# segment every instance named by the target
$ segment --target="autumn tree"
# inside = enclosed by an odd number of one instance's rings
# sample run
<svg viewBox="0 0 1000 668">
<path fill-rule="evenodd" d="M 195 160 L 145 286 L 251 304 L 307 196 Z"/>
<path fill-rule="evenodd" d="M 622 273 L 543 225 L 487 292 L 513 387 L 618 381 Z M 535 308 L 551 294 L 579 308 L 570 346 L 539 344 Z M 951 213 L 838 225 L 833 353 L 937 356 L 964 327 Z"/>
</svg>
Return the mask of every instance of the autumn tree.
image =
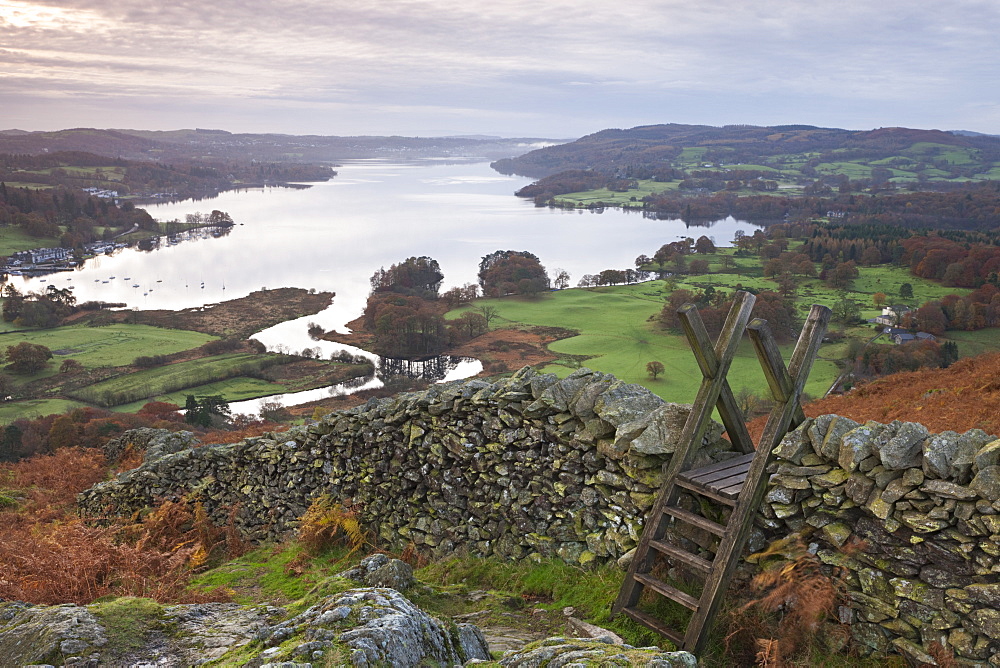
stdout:
<svg viewBox="0 0 1000 668">
<path fill-rule="evenodd" d="M 459 342 L 480 336 L 488 330 L 486 319 L 481 314 L 471 311 L 467 311 L 453 321 L 450 326 L 453 331 L 457 334 L 456 339 Z"/>
<path fill-rule="evenodd" d="M 695 243 L 695 252 L 699 254 L 712 254 L 716 252 L 716 247 L 713 241 L 709 237 L 702 235 L 697 240 Z"/>
<path fill-rule="evenodd" d="M 231 414 L 228 402 L 220 395 L 213 395 L 197 397 L 193 395 L 187 395 L 185 407 L 185 421 L 190 424 L 206 427 L 210 427 L 214 422 L 227 420 Z"/>
<path fill-rule="evenodd" d="M 77 360 L 70 358 L 66 358 L 60 365 L 59 372 L 63 374 L 73 374 L 81 372 L 83 369 L 83 365 Z"/>
<path fill-rule="evenodd" d="M 482 258 L 479 267 L 479 281 L 485 295 L 497 297 L 509 294 L 518 294 L 533 295 L 549 288 L 549 279 L 537 256 L 527 251 L 498 250 Z"/>
<path fill-rule="evenodd" d="M 392 265 L 388 270 L 381 268 L 371 277 L 370 282 L 373 292 L 393 292 L 399 294 L 416 296 L 427 299 L 437 299 L 439 289 L 444 277 L 436 260 L 426 256 L 410 257 L 401 263 Z"/>
<path fill-rule="evenodd" d="M 651 376 L 652 380 L 656 380 L 658 375 L 664 372 L 665 368 L 661 362 L 657 361 L 651 361 L 647 363 L 646 368 L 647 373 Z"/>
<path fill-rule="evenodd" d="M 56 418 L 53 422 L 48 434 L 49 448 L 55 450 L 76 445 L 80 434 L 79 426 L 75 423 L 69 415 L 63 415 Z"/>
<path fill-rule="evenodd" d="M 45 346 L 26 342 L 22 342 L 16 345 L 8 347 L 6 351 L 7 369 L 19 374 L 31 374 L 44 369 L 48 361 L 52 356 L 51 350 Z"/>
<path fill-rule="evenodd" d="M 438 354 L 447 347 L 447 325 L 436 302 L 411 295 L 404 295 L 391 292 L 376 292 L 368 298 L 363 317 L 366 329 L 375 335 L 374 352 L 391 357 L 413 357 Z"/>
<path fill-rule="evenodd" d="M 881 308 L 887 301 L 887 295 L 883 292 L 876 292 L 873 296 L 873 303 L 877 308 Z"/>
</svg>

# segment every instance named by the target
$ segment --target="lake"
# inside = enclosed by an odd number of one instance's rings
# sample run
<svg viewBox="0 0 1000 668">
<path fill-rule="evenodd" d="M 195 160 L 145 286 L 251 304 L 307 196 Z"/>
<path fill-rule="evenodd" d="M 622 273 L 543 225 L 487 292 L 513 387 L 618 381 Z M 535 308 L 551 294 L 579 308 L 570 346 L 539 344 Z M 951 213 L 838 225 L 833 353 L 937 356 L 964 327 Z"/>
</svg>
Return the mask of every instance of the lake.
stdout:
<svg viewBox="0 0 1000 668">
<path fill-rule="evenodd" d="M 645 218 L 641 213 L 608 208 L 602 213 L 535 207 L 531 201 L 514 197 L 512 193 L 533 179 L 497 174 L 486 162 L 354 160 L 342 163 L 334 180 L 305 189 L 271 188 L 230 191 L 211 199 L 146 206 L 152 217 L 161 220 L 185 219 L 186 214 L 217 209 L 228 212 L 238 224 L 226 235 L 216 238 L 209 235 L 147 251 L 128 249 L 92 259 L 75 271 L 39 277 L 10 277 L 18 289 L 44 290 L 47 284 L 73 285 L 78 301 L 126 302 L 131 309 L 178 309 L 240 297 L 265 287 L 297 287 L 336 292 L 334 304 L 323 313 L 280 325 L 256 336 L 271 348 L 281 344 L 292 350 L 318 346 L 305 335 L 307 321 L 343 331 L 346 323 L 361 315 L 374 271 L 413 256 L 430 256 L 438 261 L 445 276 L 443 289 L 476 281 L 480 258 L 498 249 L 527 250 L 537 255 L 552 277 L 566 269 L 574 286 L 582 275 L 632 267 L 638 254 L 652 255 L 662 244 L 688 236 L 708 235 L 719 245 L 729 245 L 737 229 L 751 234 L 756 226 L 729 218 L 707 226 L 689 226 L 682 221 Z M 343 345 L 322 344 L 324 354 Z"/>
</svg>

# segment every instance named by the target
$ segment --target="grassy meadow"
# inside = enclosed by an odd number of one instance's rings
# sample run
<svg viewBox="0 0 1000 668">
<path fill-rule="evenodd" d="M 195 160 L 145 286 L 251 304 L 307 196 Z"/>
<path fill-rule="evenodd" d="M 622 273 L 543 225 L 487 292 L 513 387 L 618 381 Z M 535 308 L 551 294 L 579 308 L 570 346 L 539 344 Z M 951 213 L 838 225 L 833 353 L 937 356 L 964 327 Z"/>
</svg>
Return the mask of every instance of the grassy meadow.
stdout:
<svg viewBox="0 0 1000 668">
<path fill-rule="evenodd" d="M 776 282 L 763 277 L 759 257 L 732 257 L 733 249 L 721 249 L 715 254 L 698 257 L 709 260 L 710 272 L 726 272 L 679 276 L 636 284 L 582 289 L 578 288 L 546 293 L 536 298 L 509 297 L 478 301 L 472 306 L 450 312 L 448 318 L 456 317 L 466 310 L 483 305 L 495 307 L 498 315 L 492 327 L 558 327 L 576 331 L 577 335 L 550 343 L 548 349 L 559 357 L 541 369 L 564 377 L 581 366 L 612 374 L 628 382 L 639 383 L 668 401 L 691 402 L 702 378 L 685 338 L 678 332 L 664 329 L 659 323 L 659 314 L 673 289 L 703 290 L 709 286 L 729 292 L 741 286 L 759 290 L 776 290 Z M 847 291 L 828 288 L 817 278 L 802 278 L 795 300 L 798 317 L 803 321 L 814 303 L 831 307 L 845 297 L 860 304 L 862 318 L 871 318 L 882 313 L 873 303 L 874 292 L 885 292 L 888 303 L 900 303 L 899 290 L 902 283 L 910 283 L 914 292 L 913 305 L 951 293 L 966 294 L 968 289 L 942 287 L 937 283 L 910 275 L 905 268 L 882 265 L 860 268 L 860 276 Z M 867 342 L 877 333 L 869 324 L 845 327 L 833 321 L 829 329 L 843 331 L 848 339 L 822 345 L 804 392 L 813 397 L 823 396 L 840 373 L 838 362 L 844 358 L 851 337 Z M 743 340 L 728 377 L 735 393 L 744 388 L 764 397 L 767 393 L 761 369 L 749 341 Z M 948 332 L 946 337 L 958 342 L 962 357 L 1000 349 L 1000 340 L 995 329 L 976 332 Z M 654 381 L 646 371 L 646 363 L 657 360 L 665 366 L 665 372 Z M 736 266 L 723 270 L 723 255 L 730 255 Z M 793 344 L 779 346 L 786 360 L 790 357 Z"/>
<path fill-rule="evenodd" d="M 101 327 L 91 327 L 84 325 L 73 325 L 44 329 L 0 333 L 0 348 L 4 349 L 25 342 L 46 346 L 53 352 L 53 362 L 44 370 L 35 375 L 19 377 L 28 381 L 57 374 L 59 364 L 66 359 L 74 359 L 84 367 L 90 369 L 107 366 L 118 366 L 130 364 L 136 357 L 154 354 L 167 355 L 195 348 L 218 337 L 192 331 L 160 328 L 145 325 L 125 324 L 114 324 Z"/>
<path fill-rule="evenodd" d="M 87 386 L 69 393 L 70 397 L 103 407 L 110 407 L 147 400 L 153 397 L 233 378 L 257 375 L 265 368 L 281 362 L 283 358 L 279 355 L 261 355 L 250 353 L 235 353 L 175 363 L 131 373 Z"/>
<path fill-rule="evenodd" d="M 564 376 L 582 366 L 609 373 L 627 382 L 641 384 L 667 401 L 688 402 L 693 401 L 702 377 L 685 338 L 680 334 L 663 329 L 657 321 L 667 294 L 663 281 L 653 281 L 636 285 L 586 289 L 573 289 L 548 293 L 536 299 L 508 298 L 481 301 L 477 303 L 497 307 L 498 316 L 494 326 L 532 326 L 559 327 L 576 330 L 578 335 L 552 343 L 548 348 L 560 357 L 540 370 Z M 745 386 L 758 395 L 766 392 L 766 384 L 755 355 L 747 340 L 740 347 L 729 375 L 730 386 L 737 392 Z M 833 361 L 817 360 L 805 391 L 814 396 L 822 396 L 839 373 Z M 665 372 L 653 381 L 646 372 L 646 363 L 656 360 L 664 364 Z M 792 345 L 780 346 L 786 358 L 790 356 Z M 457 317 L 461 310 L 448 315 Z"/>
</svg>

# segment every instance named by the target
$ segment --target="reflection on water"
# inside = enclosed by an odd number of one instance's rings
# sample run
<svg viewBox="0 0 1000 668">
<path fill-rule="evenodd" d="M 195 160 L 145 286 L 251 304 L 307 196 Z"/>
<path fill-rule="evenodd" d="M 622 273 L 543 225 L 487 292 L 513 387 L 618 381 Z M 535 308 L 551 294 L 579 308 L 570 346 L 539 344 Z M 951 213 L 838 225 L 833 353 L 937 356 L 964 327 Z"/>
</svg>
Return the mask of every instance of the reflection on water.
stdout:
<svg viewBox="0 0 1000 668">
<path fill-rule="evenodd" d="M 378 360 L 378 377 L 385 378 L 391 376 L 405 376 L 411 378 L 444 382 L 448 380 L 464 378 L 477 373 L 482 370 L 482 364 L 478 360 L 471 358 L 442 355 L 441 356 L 420 360 L 413 360 L 383 357 Z"/>
<path fill-rule="evenodd" d="M 347 395 L 366 390 L 377 389 L 384 386 L 384 380 L 394 376 L 404 376 L 409 378 L 433 381 L 439 383 L 471 377 L 482 371 L 482 362 L 473 358 L 443 355 L 438 357 L 421 360 L 409 360 L 397 358 L 378 358 L 376 375 L 351 379 L 342 383 L 312 390 L 269 396 L 230 404 L 231 411 L 235 414 L 255 415 L 259 413 L 264 403 L 272 404 L 277 403 L 286 407 L 294 406 L 331 397 Z"/>
</svg>

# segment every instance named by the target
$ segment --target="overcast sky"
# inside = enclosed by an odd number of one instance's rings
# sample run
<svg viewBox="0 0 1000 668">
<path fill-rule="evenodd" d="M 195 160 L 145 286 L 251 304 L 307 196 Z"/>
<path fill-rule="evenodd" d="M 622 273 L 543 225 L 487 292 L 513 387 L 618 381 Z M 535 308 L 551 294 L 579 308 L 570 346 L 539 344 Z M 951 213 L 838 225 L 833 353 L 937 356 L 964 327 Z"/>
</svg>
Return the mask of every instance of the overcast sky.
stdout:
<svg viewBox="0 0 1000 668">
<path fill-rule="evenodd" d="M 981 0 L 481 0 L 0 0 L 0 129 L 49 130 L 76 127 L 167 129 L 199 127 L 244 132 L 343 135 L 371 134 L 434 135 L 483 133 L 511 136 L 572 137 L 607 128 L 671 122 L 719 125 L 741 123 L 764 125 L 795 123 L 856 129 L 898 126 L 1000 132 L 1000 1 Z"/>
</svg>

